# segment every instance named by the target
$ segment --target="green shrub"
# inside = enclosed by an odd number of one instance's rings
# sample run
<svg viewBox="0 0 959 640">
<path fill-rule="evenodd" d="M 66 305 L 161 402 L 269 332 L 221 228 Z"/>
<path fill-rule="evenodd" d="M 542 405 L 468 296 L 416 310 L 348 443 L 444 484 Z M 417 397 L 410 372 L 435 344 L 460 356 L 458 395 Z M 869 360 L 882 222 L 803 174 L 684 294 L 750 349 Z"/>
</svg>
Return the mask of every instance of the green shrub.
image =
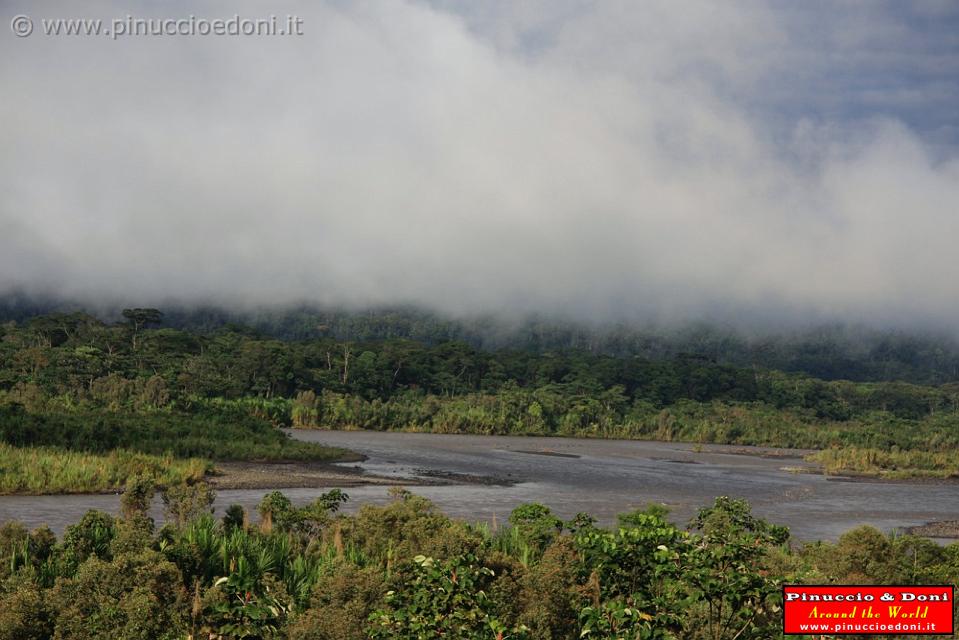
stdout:
<svg viewBox="0 0 959 640">
<path fill-rule="evenodd" d="M 502 640 L 507 638 L 520 639 L 526 637 L 526 628 L 521 626 L 510 627 L 495 616 L 491 600 L 486 592 L 494 576 L 493 571 L 479 564 L 474 556 L 467 555 L 441 562 L 421 555 L 401 567 L 396 579 L 397 587 L 386 593 L 383 608 L 370 615 L 370 638 L 413 638 L 425 640 L 442 637 L 459 638 L 463 640 Z"/>
</svg>

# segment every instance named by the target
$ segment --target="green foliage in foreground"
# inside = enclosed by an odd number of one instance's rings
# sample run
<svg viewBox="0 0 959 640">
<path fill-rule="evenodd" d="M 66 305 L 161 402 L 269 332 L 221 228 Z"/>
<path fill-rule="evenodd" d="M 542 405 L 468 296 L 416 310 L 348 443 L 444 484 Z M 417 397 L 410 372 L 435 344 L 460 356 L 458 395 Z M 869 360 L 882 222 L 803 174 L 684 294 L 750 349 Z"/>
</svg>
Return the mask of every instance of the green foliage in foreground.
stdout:
<svg viewBox="0 0 959 640">
<path fill-rule="evenodd" d="M 0 494 L 23 493 L 33 494 L 52 493 L 79 493 L 112 491 L 122 488 L 130 477 L 143 475 L 164 486 L 201 480 L 212 468 L 209 462 L 196 458 L 178 459 L 169 455 L 159 456 L 139 453 L 118 449 L 106 454 L 93 454 L 49 448 L 16 448 L 0 443 Z"/>
<path fill-rule="evenodd" d="M 364 638 L 557 639 L 765 640 L 781 637 L 781 586 L 784 582 L 954 584 L 959 580 L 959 544 L 945 547 L 911 536 L 888 536 L 866 526 L 846 533 L 838 542 L 790 547 L 786 530 L 756 518 L 745 501 L 720 498 L 683 529 L 670 524 L 656 508 L 623 515 L 618 529 L 597 528 L 585 513 L 560 525 L 545 505 L 524 505 L 516 510 L 510 527 L 499 529 L 449 520 L 426 500 L 401 490 L 387 506 L 363 505 L 354 516 L 335 513 L 346 496 L 340 492 L 325 493 L 313 503 L 299 508 L 278 492 L 266 496 L 260 506 L 261 524 L 249 525 L 241 509 L 231 508 L 222 522 L 209 515 L 210 493 L 200 486 L 171 492 L 164 502 L 174 522 L 157 530 L 143 511 L 153 490 L 147 480 L 132 479 L 120 519 L 93 510 L 57 540 L 47 528 L 29 532 L 15 522 L 0 527 L 0 640 L 143 638 L 285 638 L 289 640 L 359 640 Z"/>
</svg>

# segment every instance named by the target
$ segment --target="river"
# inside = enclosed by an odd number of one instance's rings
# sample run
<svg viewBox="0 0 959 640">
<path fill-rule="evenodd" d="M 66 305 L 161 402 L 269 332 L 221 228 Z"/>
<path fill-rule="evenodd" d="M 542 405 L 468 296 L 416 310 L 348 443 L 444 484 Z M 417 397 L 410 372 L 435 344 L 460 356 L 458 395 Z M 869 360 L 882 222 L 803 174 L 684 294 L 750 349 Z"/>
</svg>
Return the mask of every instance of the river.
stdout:
<svg viewBox="0 0 959 640">
<path fill-rule="evenodd" d="M 869 524 L 886 531 L 959 517 L 959 492 L 956 484 L 904 483 L 848 480 L 795 471 L 809 466 L 798 457 L 764 456 L 767 451 L 737 447 L 709 446 L 697 448 L 690 444 L 634 441 L 556 438 L 291 430 L 293 437 L 348 448 L 369 456 L 363 463 L 349 463 L 369 473 L 410 480 L 409 489 L 434 501 L 446 514 L 471 520 L 505 520 L 516 505 L 534 501 L 546 504 L 563 518 L 585 510 L 607 525 L 615 521 L 616 514 L 654 502 L 668 506 L 675 521 L 682 524 L 719 495 L 749 499 L 755 513 L 773 522 L 789 526 L 796 540 L 833 540 L 856 525 Z M 59 532 L 91 508 L 117 512 L 120 499 L 116 495 L 0 496 L 0 520 L 17 519 L 31 527 L 46 523 Z M 267 490 L 220 490 L 216 505 L 219 512 L 235 502 L 252 510 Z M 361 486 L 345 489 L 351 498 L 347 511 L 365 502 L 386 503 L 388 487 Z M 296 504 L 310 501 L 326 489 L 283 489 Z M 452 481 L 444 485 L 414 486 L 421 479 Z M 160 505 L 154 504 L 154 516 L 160 518 Z"/>
</svg>

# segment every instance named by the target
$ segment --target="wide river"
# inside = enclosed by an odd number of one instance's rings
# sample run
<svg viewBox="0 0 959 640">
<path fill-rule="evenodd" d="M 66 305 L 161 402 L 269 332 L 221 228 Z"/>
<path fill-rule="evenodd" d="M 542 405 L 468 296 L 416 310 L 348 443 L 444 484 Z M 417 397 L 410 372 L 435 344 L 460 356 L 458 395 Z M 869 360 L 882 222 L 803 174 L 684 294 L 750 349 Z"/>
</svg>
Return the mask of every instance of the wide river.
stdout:
<svg viewBox="0 0 959 640">
<path fill-rule="evenodd" d="M 794 471 L 806 466 L 799 457 L 765 457 L 741 447 L 708 446 L 699 451 L 689 444 L 634 441 L 525 437 L 420 434 L 343 431 L 337 432 L 292 430 L 293 437 L 348 448 L 369 456 L 364 463 L 349 463 L 375 475 L 409 479 L 409 489 L 434 501 L 446 514 L 471 520 L 505 520 L 516 505 L 533 501 L 547 504 L 562 518 L 588 511 L 606 525 L 615 521 L 616 514 L 654 502 L 669 506 L 673 519 L 684 525 L 697 509 L 724 495 L 750 500 L 755 513 L 775 523 L 787 525 L 798 540 L 835 539 L 846 530 L 867 523 L 886 531 L 959 517 L 959 485 L 853 481 Z M 0 522 L 16 518 L 31 527 L 46 523 L 59 532 L 91 508 L 117 512 L 120 499 L 115 495 L 75 495 L 67 496 L 0 496 Z M 234 502 L 253 509 L 267 490 L 220 490 L 216 505 L 219 511 Z M 385 486 L 361 486 L 345 489 L 351 498 L 347 511 L 365 502 L 383 503 L 389 499 Z M 283 490 L 296 503 L 309 502 L 325 489 L 287 489 Z M 451 484 L 417 486 L 424 480 L 451 479 Z M 158 503 L 153 515 L 161 516 Z"/>
</svg>

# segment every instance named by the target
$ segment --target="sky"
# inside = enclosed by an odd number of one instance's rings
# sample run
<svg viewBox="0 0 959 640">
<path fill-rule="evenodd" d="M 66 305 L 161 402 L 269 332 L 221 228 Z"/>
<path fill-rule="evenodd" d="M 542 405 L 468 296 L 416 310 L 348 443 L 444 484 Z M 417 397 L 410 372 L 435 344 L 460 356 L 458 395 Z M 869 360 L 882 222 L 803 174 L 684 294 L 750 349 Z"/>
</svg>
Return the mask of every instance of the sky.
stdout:
<svg viewBox="0 0 959 640">
<path fill-rule="evenodd" d="M 959 329 L 959 4 L 952 0 L 917 2 L 658 1 L 410 1 L 263 3 L 36 3 L 1 0 L 0 15 L 0 294 L 14 292 L 144 306 L 170 302 L 241 307 L 308 303 L 355 306 L 414 304 L 453 314 L 497 313 L 666 322 L 713 319 L 772 324 L 827 320 Z M 44 33 L 43 19 L 267 18 L 301 17 L 302 36 L 51 36 Z M 17 38 L 7 26 L 17 14 L 31 17 L 34 33 Z"/>
</svg>

